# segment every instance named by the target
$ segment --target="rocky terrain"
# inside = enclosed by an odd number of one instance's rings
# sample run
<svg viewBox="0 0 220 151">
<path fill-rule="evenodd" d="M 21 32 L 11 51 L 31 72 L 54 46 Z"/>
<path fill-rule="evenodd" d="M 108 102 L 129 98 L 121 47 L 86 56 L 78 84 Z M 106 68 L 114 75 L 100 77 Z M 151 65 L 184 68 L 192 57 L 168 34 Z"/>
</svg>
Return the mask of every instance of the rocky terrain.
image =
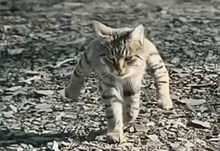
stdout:
<svg viewBox="0 0 220 151">
<path fill-rule="evenodd" d="M 111 0 L 104 1 L 100 0 L 26 0 L 12 1 L 0 0 L 0 151 L 61 151 L 99 151 L 103 150 L 158 151 L 215 151 L 220 150 L 220 27 L 220 2 L 216 0 L 135 0 L 136 1 L 126 0 L 121 1 Z M 126 143 L 118 144 L 107 144 L 105 135 L 107 126 L 104 111 L 104 107 L 99 95 L 96 76 L 94 72 L 90 74 L 81 93 L 82 94 L 77 102 L 61 101 L 59 97 L 59 91 L 65 87 L 70 79 L 71 74 L 81 54 L 87 47 L 94 35 L 92 20 L 98 20 L 112 27 L 134 27 L 140 24 L 144 24 L 146 36 L 157 46 L 165 61 L 169 71 L 171 94 L 174 105 L 174 109 L 170 111 L 164 111 L 157 106 L 155 89 L 152 77 L 146 75 L 142 85 L 141 97 L 142 103 L 140 113 L 135 123 L 124 126 L 124 133 L 128 139 Z"/>
</svg>

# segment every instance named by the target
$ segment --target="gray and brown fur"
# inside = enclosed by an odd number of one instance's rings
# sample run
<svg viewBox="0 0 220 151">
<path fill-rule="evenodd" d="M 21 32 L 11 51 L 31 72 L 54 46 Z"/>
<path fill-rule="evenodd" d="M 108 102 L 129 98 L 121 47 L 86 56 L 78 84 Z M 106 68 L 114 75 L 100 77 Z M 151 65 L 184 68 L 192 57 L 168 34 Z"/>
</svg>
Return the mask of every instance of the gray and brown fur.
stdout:
<svg viewBox="0 0 220 151">
<path fill-rule="evenodd" d="M 148 40 L 144 36 L 144 27 L 141 25 L 133 29 L 129 28 L 117 28 L 117 29 L 108 27 L 99 22 L 95 21 L 94 22 L 95 29 L 97 36 L 96 40 L 92 41 L 88 48 L 83 54 L 76 67 L 72 75 L 70 83 L 64 91 L 63 97 L 70 98 L 76 100 L 80 94 L 80 90 L 83 85 L 86 75 L 93 69 L 99 76 L 101 97 L 105 104 L 106 108 L 106 116 L 108 123 L 108 128 L 107 139 L 109 143 L 121 142 L 125 140 L 123 133 L 123 124 L 133 122 L 138 115 L 140 103 L 140 89 L 142 80 L 146 69 L 150 69 L 153 73 L 156 83 L 158 95 L 158 102 L 164 109 L 168 109 L 172 108 L 172 103 L 169 92 L 169 78 L 167 70 L 155 46 Z"/>
</svg>

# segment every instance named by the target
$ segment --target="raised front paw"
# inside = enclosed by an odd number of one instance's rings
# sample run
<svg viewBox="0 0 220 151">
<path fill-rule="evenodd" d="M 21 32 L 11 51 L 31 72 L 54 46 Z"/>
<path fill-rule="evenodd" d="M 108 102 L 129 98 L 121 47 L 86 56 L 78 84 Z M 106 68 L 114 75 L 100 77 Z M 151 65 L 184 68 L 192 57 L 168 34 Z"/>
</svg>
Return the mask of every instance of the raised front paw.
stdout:
<svg viewBox="0 0 220 151">
<path fill-rule="evenodd" d="M 122 143 L 126 141 L 126 140 L 123 134 L 113 133 L 108 133 L 107 136 L 107 142 L 110 144 L 118 143 Z"/>
<path fill-rule="evenodd" d="M 173 108 L 173 104 L 171 99 L 169 98 L 160 98 L 158 101 L 159 106 L 160 106 L 164 109 L 168 110 L 172 108 Z"/>
</svg>

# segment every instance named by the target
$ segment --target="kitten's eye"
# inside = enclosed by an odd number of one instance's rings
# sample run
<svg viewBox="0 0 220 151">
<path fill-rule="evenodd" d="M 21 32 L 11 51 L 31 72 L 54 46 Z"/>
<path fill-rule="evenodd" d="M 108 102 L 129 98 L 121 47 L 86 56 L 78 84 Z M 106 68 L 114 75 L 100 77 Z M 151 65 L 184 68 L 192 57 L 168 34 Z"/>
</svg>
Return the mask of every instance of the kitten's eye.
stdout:
<svg viewBox="0 0 220 151">
<path fill-rule="evenodd" d="M 129 56 L 125 58 L 125 61 L 129 61 L 134 57 L 131 56 Z"/>
<path fill-rule="evenodd" d="M 110 62 L 115 63 L 115 58 L 111 56 L 107 56 L 109 57 L 106 57 Z"/>
</svg>

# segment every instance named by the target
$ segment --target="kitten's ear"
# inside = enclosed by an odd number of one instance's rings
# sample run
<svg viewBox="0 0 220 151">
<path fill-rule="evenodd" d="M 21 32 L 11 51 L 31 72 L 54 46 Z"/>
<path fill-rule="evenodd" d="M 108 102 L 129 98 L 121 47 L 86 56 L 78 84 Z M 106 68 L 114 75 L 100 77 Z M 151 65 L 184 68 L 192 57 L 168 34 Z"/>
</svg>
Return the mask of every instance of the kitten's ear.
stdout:
<svg viewBox="0 0 220 151">
<path fill-rule="evenodd" d="M 113 31 L 113 29 L 109 27 L 108 27 L 105 25 L 97 21 L 93 21 L 93 22 L 95 29 L 96 35 L 99 37 L 108 37 L 112 35 Z"/>
<path fill-rule="evenodd" d="M 131 38 L 137 40 L 139 40 L 142 45 L 143 45 L 144 41 L 144 29 L 143 25 L 140 25 L 135 28 L 134 29 L 131 33 Z"/>
</svg>

